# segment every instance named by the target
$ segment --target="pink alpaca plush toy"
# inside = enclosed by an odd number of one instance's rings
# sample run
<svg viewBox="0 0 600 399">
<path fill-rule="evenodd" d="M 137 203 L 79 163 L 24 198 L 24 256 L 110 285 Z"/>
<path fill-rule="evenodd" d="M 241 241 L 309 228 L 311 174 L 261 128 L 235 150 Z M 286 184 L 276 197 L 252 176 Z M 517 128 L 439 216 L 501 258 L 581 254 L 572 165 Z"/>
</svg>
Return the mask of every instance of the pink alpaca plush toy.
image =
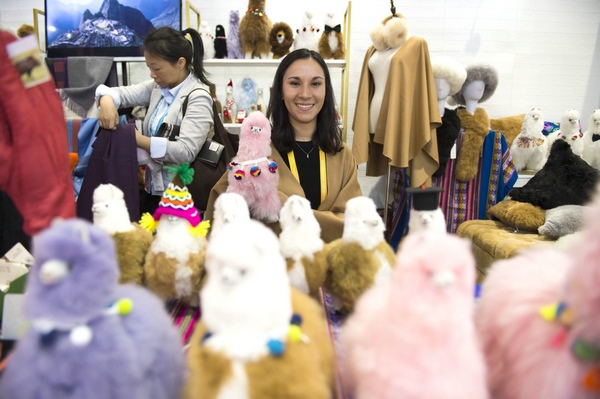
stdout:
<svg viewBox="0 0 600 399">
<path fill-rule="evenodd" d="M 341 345 L 344 379 L 356 399 L 366 398 L 393 399 L 399 398 L 424 399 L 483 399 L 488 398 L 485 376 L 485 362 L 479 346 L 472 318 L 474 302 L 475 264 L 468 242 L 456 236 L 429 230 L 409 235 L 403 241 L 389 282 L 369 289 L 357 302 L 354 312 L 342 327 Z"/>
<path fill-rule="evenodd" d="M 600 215 L 600 195 L 597 195 L 585 219 L 589 222 L 582 232 L 581 242 L 587 243 L 568 253 L 556 248 L 539 246 L 511 259 L 495 263 L 485 280 L 475 316 L 476 326 L 481 339 L 489 370 L 488 382 L 491 395 L 496 399 L 544 398 L 548 399 L 579 398 L 600 398 L 600 289 L 600 226 L 596 223 Z"/>
<path fill-rule="evenodd" d="M 279 221 L 279 212 L 282 206 L 278 193 L 279 176 L 277 172 L 277 163 L 269 158 L 272 152 L 271 145 L 271 129 L 269 121 L 263 113 L 258 110 L 249 114 L 244 120 L 241 126 L 238 152 L 228 166 L 229 173 L 228 178 L 229 183 L 227 192 L 240 194 L 247 202 L 253 218 L 269 223 Z"/>
</svg>

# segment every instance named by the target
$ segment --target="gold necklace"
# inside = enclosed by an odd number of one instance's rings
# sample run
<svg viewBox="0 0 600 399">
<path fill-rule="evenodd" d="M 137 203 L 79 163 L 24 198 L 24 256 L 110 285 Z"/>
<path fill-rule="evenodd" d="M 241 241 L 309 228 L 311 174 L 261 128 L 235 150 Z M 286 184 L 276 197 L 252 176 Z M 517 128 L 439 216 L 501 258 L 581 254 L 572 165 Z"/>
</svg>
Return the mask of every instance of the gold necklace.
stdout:
<svg viewBox="0 0 600 399">
<path fill-rule="evenodd" d="M 314 146 L 310 149 L 311 150 L 307 152 L 298 144 L 299 143 L 295 141 L 295 143 L 301 151 L 305 154 L 307 159 L 308 159 L 310 154 L 311 154 L 315 147 Z"/>
</svg>

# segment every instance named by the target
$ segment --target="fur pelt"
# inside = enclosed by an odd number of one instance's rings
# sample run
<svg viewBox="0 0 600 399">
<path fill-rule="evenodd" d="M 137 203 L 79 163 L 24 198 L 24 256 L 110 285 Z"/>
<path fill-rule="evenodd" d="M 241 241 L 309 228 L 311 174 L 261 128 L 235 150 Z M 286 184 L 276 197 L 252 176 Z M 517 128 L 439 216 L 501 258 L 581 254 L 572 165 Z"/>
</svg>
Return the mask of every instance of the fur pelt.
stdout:
<svg viewBox="0 0 600 399">
<path fill-rule="evenodd" d="M 582 158 L 589 164 L 597 169 L 600 169 L 600 109 L 596 109 L 589 117 L 588 130 L 584 133 L 583 142 L 584 146 L 582 154 Z"/>
<path fill-rule="evenodd" d="M 525 116 L 521 131 L 513 141 L 510 147 L 510 152 L 517 171 L 528 169 L 537 172 L 543 167 L 547 159 L 548 152 L 548 143 L 546 138 L 542 131 L 544 126 L 544 119 L 542 111 L 538 108 L 533 108 Z"/>
<path fill-rule="evenodd" d="M 320 236 L 321 228 L 311 208 L 310 203 L 306 198 L 296 195 L 292 195 L 285 202 L 280 212 L 280 218 L 281 232 L 279 236 L 280 250 L 286 260 L 288 273 L 292 286 L 320 301 L 320 289 L 324 283 L 326 275 L 326 259 L 324 251 L 324 243 Z"/>
<path fill-rule="evenodd" d="M 467 74 L 466 79 L 461 89 L 455 94 L 450 97 L 454 102 L 455 104 L 462 105 L 466 105 L 466 101 L 463 95 L 463 90 L 474 81 L 483 81 L 485 86 L 483 95 L 478 101 L 478 103 L 482 103 L 488 100 L 494 93 L 498 85 L 498 73 L 496 69 L 490 65 L 482 64 L 478 64 L 474 65 L 466 66 Z"/>
<path fill-rule="evenodd" d="M 14 350 L 0 382 L 0 397 L 13 399 L 48 398 L 76 399 L 83 398 L 148 399 L 179 398 L 185 377 L 185 363 L 180 339 L 161 301 L 142 287 L 131 285 L 117 285 L 118 272 L 113 241 L 106 232 L 81 218 L 57 222 L 34 237 L 33 254 L 35 262 L 28 275 L 25 315 L 32 324 Z"/>
<path fill-rule="evenodd" d="M 385 226 L 372 199 L 368 197 L 361 196 L 348 200 L 344 217 L 344 226 L 342 237 L 327 244 L 325 250 L 327 261 L 327 276 L 324 284 L 325 290 L 336 299 L 335 308 L 346 312 L 351 312 L 356 301 L 368 288 L 388 280 L 391 274 L 391 269 L 395 261 L 395 251 L 384 238 Z"/>
<path fill-rule="evenodd" d="M 123 191 L 111 184 L 101 184 L 94 191 L 93 195 L 92 216 L 93 224 L 107 232 L 114 240 L 116 247 L 117 259 L 119 267 L 119 283 L 143 284 L 143 265 L 152 240 L 152 234 L 135 223 L 131 223 Z"/>
<path fill-rule="evenodd" d="M 515 137 L 520 133 L 523 122 L 524 122 L 525 114 L 520 114 L 516 115 L 494 119 L 490 119 L 490 126 L 492 130 L 497 131 L 501 131 L 503 134 L 509 147 L 512 143 Z"/>
<path fill-rule="evenodd" d="M 479 347 L 472 317 L 473 307 L 473 288 L 475 281 L 475 262 L 468 241 L 453 235 L 429 231 L 407 236 L 401 243 L 390 281 L 370 289 L 358 300 L 354 311 L 342 326 L 341 343 L 343 381 L 347 382 L 353 397 L 386 399 L 407 398 L 461 398 L 484 399 L 489 397 L 486 386 L 484 357 Z"/>
<path fill-rule="evenodd" d="M 269 39 L 271 47 L 271 52 L 273 56 L 273 59 L 277 59 L 281 58 L 289 53 L 292 46 L 294 42 L 294 36 L 292 28 L 288 24 L 284 22 L 276 22 L 273 26 L 270 32 Z"/>
<path fill-rule="evenodd" d="M 512 189 L 508 194 L 513 200 L 530 203 L 545 209 L 551 209 L 563 205 L 583 205 L 590 200 L 596 185 L 600 180 L 600 171 L 590 166 L 572 151 L 570 146 L 563 140 L 556 140 L 552 146 L 550 156 L 542 169 L 538 172 L 522 187 Z"/>
<path fill-rule="evenodd" d="M 266 0 L 248 0 L 248 9 L 242 18 L 239 27 L 241 47 L 243 54 L 246 59 L 256 58 L 267 59 L 271 48 L 269 39 L 269 35 L 271 31 L 272 24 L 265 11 L 265 6 Z"/>
<path fill-rule="evenodd" d="M 483 108 L 477 108 L 473 116 L 464 108 L 458 108 L 457 113 L 462 127 L 465 131 L 461 146 L 457 151 L 457 157 L 455 173 L 456 179 L 462 182 L 469 182 L 477 175 L 478 171 L 479 160 L 484 140 L 490 131 L 489 126 L 489 117 Z"/>
<path fill-rule="evenodd" d="M 550 133 L 547 137 L 550 148 L 556 140 L 564 140 L 569 144 L 574 154 L 578 156 L 582 155 L 584 145 L 582 140 L 583 136 L 580 129 L 580 122 L 579 117 L 580 115 L 578 111 L 574 109 L 569 109 L 561 116 L 560 129 L 552 133 Z"/>
<path fill-rule="evenodd" d="M 453 95 L 461 89 L 467 77 L 467 72 L 464 66 L 453 58 L 444 55 L 431 58 L 431 64 L 434 78 L 446 80 L 450 86 L 449 96 Z"/>
<path fill-rule="evenodd" d="M 313 13 L 307 10 L 304 14 L 302 20 L 302 24 L 300 28 L 296 29 L 296 34 L 294 40 L 294 49 L 304 48 L 318 52 L 319 37 L 319 33 L 320 29 L 315 26 L 313 22 Z"/>
<path fill-rule="evenodd" d="M 241 48 L 239 26 L 240 22 L 239 11 L 235 10 L 230 10 L 229 27 L 229 33 L 226 38 L 227 50 L 227 55 L 228 59 L 243 59 L 245 58 Z"/>
<path fill-rule="evenodd" d="M 330 12 L 326 14 L 324 29 L 318 44 L 318 50 L 323 59 L 345 59 L 345 48 L 344 35 L 341 29 L 341 24 L 335 24 L 334 14 Z"/>
<path fill-rule="evenodd" d="M 392 48 L 398 48 L 407 41 L 409 30 L 408 25 L 405 17 L 401 14 L 397 12 L 395 15 L 390 15 L 383 19 L 381 23 L 374 26 L 369 33 L 373 45 L 376 50 L 381 51 Z"/>
<path fill-rule="evenodd" d="M 294 398 L 328 399 L 333 396 L 334 366 L 333 349 L 329 337 L 322 307 L 315 301 L 290 286 L 283 257 L 279 251 L 277 236 L 263 224 L 253 220 L 247 220 L 223 227 L 222 232 L 211 239 L 207 249 L 207 261 L 208 279 L 201 293 L 203 313 L 191 339 L 188 361 L 190 373 L 185 396 L 190 399 L 239 398 L 257 399 Z M 301 333 L 299 342 L 290 333 L 290 321 L 298 320 Z M 277 356 L 276 347 L 267 345 L 272 340 L 281 341 L 283 352 Z M 245 238 L 236 242 L 233 251 L 231 237 L 235 237 L 240 231 L 244 231 Z"/>
<path fill-rule="evenodd" d="M 207 20 L 202 20 L 199 28 L 199 32 L 203 43 L 204 53 L 204 59 L 215 59 L 215 46 L 214 37 L 211 28 Z"/>
<path fill-rule="evenodd" d="M 272 152 L 271 145 L 271 129 L 270 122 L 262 112 L 254 111 L 245 118 L 241 125 L 238 151 L 228 166 L 228 187 L 226 192 L 240 194 L 248 204 L 252 217 L 269 223 L 277 221 L 282 204 L 278 192 L 279 174 L 277 170 L 277 164 L 270 157 Z"/>
<path fill-rule="evenodd" d="M 227 44 L 227 40 L 226 36 L 225 29 L 222 25 L 216 25 L 215 32 L 214 40 L 215 58 L 219 59 L 223 59 L 228 57 Z"/>
<path fill-rule="evenodd" d="M 437 170 L 433 175 L 435 177 L 440 177 L 444 174 L 451 151 L 458 137 L 461 127 L 460 120 L 457 114 L 456 110 L 446 108 L 442 117 L 442 124 L 436 129 L 438 146 L 439 162 L 439 166 Z"/>
<path fill-rule="evenodd" d="M 476 325 L 483 344 L 489 370 L 488 382 L 492 396 L 499 399 L 536 397 L 552 399 L 567 398 L 597 398 L 600 390 L 597 378 L 600 364 L 597 354 L 586 359 L 580 357 L 591 353 L 577 350 L 582 346 L 588 348 L 600 348 L 600 294 L 598 290 L 599 278 L 600 243 L 598 239 L 600 231 L 597 221 L 600 216 L 600 197 L 597 190 L 590 207 L 585 212 L 585 227 L 580 233 L 576 245 L 561 250 L 554 246 L 538 246 L 508 260 L 498 262 L 492 266 L 484 282 L 475 315 Z"/>
</svg>

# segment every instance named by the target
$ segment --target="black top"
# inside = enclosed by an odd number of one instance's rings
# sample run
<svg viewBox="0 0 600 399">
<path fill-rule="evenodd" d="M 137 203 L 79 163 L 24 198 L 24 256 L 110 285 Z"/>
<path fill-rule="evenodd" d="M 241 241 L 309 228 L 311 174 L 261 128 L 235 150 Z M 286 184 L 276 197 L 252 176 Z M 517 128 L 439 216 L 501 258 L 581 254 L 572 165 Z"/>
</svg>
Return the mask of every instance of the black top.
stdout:
<svg viewBox="0 0 600 399">
<path fill-rule="evenodd" d="M 300 142 L 296 141 L 293 150 L 300 180 L 300 184 L 304 191 L 307 199 L 310 200 L 311 208 L 316 210 L 320 204 L 321 199 L 320 182 L 320 170 L 319 149 L 311 142 Z M 287 154 L 281 154 L 284 161 L 289 169 L 290 163 Z"/>
</svg>

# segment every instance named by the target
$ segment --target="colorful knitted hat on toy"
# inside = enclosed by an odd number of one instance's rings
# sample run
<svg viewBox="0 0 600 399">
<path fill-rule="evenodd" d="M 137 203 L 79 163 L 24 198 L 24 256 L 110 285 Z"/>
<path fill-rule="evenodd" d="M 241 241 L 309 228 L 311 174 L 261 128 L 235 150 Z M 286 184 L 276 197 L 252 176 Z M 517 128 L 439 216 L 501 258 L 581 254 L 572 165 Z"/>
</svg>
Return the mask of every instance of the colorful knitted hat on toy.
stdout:
<svg viewBox="0 0 600 399">
<path fill-rule="evenodd" d="M 192 182 L 194 171 L 187 163 L 172 167 L 164 167 L 170 172 L 174 173 L 174 176 L 164 192 L 156 210 L 152 216 L 148 213 L 143 215 L 139 225 L 152 232 L 154 231 L 162 215 L 170 215 L 185 219 L 189 222 L 193 233 L 205 236 L 208 229 L 208 221 L 201 223 L 202 219 L 198 210 L 194 205 L 194 201 L 186 185 Z"/>
</svg>

